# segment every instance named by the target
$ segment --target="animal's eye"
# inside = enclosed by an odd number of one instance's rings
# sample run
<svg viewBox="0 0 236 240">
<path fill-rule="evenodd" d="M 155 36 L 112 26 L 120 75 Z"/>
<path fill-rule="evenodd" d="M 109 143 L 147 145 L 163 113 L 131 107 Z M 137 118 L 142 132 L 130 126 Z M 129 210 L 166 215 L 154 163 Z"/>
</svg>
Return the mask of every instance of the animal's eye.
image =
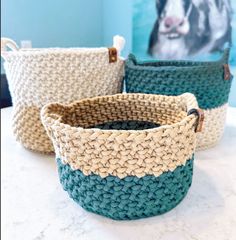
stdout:
<svg viewBox="0 0 236 240">
<path fill-rule="evenodd" d="M 184 24 L 184 20 L 182 20 L 179 25 L 179 26 L 183 26 Z"/>
</svg>

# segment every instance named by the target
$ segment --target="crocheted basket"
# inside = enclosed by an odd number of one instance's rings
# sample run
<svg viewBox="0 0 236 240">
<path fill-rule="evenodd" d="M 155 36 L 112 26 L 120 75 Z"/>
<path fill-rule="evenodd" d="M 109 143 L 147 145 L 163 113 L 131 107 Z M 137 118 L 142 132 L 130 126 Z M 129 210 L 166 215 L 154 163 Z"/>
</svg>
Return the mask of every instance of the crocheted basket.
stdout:
<svg viewBox="0 0 236 240">
<path fill-rule="evenodd" d="M 229 49 L 225 49 L 222 57 L 219 61 L 211 62 L 183 61 L 137 61 L 134 55 L 130 54 L 126 63 L 125 77 L 126 89 L 127 93 L 149 93 L 154 94 L 177 95 L 187 92 L 193 93 L 196 97 L 200 108 L 204 109 L 205 120 L 203 127 L 203 131 L 197 136 L 197 150 L 211 147 L 217 144 L 223 134 L 226 115 L 227 104 L 232 80 L 228 64 L 229 53 Z"/>
<path fill-rule="evenodd" d="M 16 139 L 26 147 L 32 150 L 48 153 L 53 151 L 53 146 L 42 125 L 40 119 L 40 111 L 41 107 L 48 103 L 52 102 L 69 103 L 79 99 L 101 95 L 115 94 L 121 92 L 121 86 L 124 68 L 124 61 L 118 55 L 124 44 L 124 39 L 118 36 L 114 37 L 114 46 L 111 48 L 72 48 L 18 49 L 16 43 L 9 39 L 1 38 L 2 56 L 5 61 L 4 65 L 9 83 L 10 90 L 13 101 L 13 131 Z M 13 51 L 6 51 L 8 47 Z"/>
<path fill-rule="evenodd" d="M 185 196 L 191 184 L 192 176 L 196 131 L 200 131 L 202 119 L 201 110 L 196 110 L 198 106 L 194 95 L 187 93 L 180 96 L 169 96 L 145 94 L 120 94 L 81 100 L 69 105 L 63 105 L 56 103 L 49 104 L 42 109 L 41 114 L 42 121 L 54 145 L 57 161 L 60 180 L 63 187 L 75 201 L 87 210 L 114 219 L 136 219 L 161 214 L 174 208 Z"/>
</svg>

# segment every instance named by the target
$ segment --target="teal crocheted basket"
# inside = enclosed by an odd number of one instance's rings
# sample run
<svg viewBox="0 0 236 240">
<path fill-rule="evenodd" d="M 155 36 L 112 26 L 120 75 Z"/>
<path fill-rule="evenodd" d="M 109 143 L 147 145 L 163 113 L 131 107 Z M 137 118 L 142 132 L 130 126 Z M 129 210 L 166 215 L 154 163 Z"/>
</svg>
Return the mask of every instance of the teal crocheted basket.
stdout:
<svg viewBox="0 0 236 240">
<path fill-rule="evenodd" d="M 194 94 L 198 101 L 199 107 L 205 110 L 205 122 L 203 128 L 203 132 L 199 135 L 197 144 L 199 149 L 207 148 L 216 144 L 219 140 L 223 133 L 227 104 L 231 85 L 233 77 L 230 72 L 228 64 L 229 54 L 229 48 L 224 50 L 222 58 L 217 61 L 208 62 L 194 61 L 186 61 L 182 60 L 178 61 L 138 61 L 134 55 L 131 53 L 126 61 L 125 72 L 126 91 L 129 93 L 144 93 L 153 94 L 178 95 L 186 92 L 190 92 Z"/>
<path fill-rule="evenodd" d="M 158 177 L 150 175 L 140 178 L 132 176 L 121 179 L 120 178 L 111 176 L 102 178 L 98 175 L 93 174 L 86 176 L 79 170 L 73 171 L 69 165 L 64 165 L 59 158 L 57 159 L 58 169 L 60 180 L 64 190 L 68 192 L 70 197 L 86 210 L 117 220 L 129 220 L 149 217 L 162 214 L 176 207 L 186 195 L 192 182 L 193 166 L 193 157 L 188 160 L 184 166 L 177 167 L 173 172 L 169 171 Z"/>
<path fill-rule="evenodd" d="M 162 214 L 172 209 L 184 198 L 187 193 L 192 181 L 194 154 L 196 135 L 196 131 L 199 127 L 200 115 L 195 97 L 188 93 L 180 96 L 173 97 L 143 94 L 124 94 L 86 99 L 67 105 L 53 103 L 44 107 L 41 112 L 42 121 L 53 143 L 55 149 L 60 181 L 65 191 L 67 191 L 70 197 L 86 210 L 117 220 L 137 219 Z"/>
</svg>

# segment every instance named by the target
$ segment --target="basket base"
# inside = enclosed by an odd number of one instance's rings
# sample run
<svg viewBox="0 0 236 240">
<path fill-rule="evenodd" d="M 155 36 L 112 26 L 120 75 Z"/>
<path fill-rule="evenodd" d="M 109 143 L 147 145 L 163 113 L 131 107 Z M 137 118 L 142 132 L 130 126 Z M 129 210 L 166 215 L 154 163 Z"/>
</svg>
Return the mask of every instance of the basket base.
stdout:
<svg viewBox="0 0 236 240">
<path fill-rule="evenodd" d="M 60 181 L 65 191 L 67 191 L 70 197 L 86 210 L 116 220 L 131 220 L 149 217 L 162 214 L 169 211 L 179 204 L 186 195 L 192 182 L 193 164 L 193 156 L 192 159 L 188 160 L 184 166 L 179 166 L 173 171 L 168 171 L 157 177 L 150 175 L 140 178 L 133 176 L 126 177 L 122 179 L 113 176 L 109 176 L 104 178 L 93 174 L 86 176 L 79 170 L 72 170 L 70 166 L 62 164 L 61 160 L 57 158 L 58 169 Z"/>
</svg>

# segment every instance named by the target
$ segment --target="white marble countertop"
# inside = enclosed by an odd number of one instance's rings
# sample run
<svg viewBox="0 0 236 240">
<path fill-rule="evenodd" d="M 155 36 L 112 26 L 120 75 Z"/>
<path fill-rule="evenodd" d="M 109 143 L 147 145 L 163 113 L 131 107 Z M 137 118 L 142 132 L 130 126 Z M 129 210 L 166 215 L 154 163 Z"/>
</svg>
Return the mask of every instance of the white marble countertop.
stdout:
<svg viewBox="0 0 236 240">
<path fill-rule="evenodd" d="M 42 155 L 26 150 L 14 140 L 10 126 L 10 120 L 11 108 L 1 109 L 2 131 L 1 137 L 2 181 L 2 240 L 108 240 L 232 240 L 236 240 L 236 108 L 229 108 L 225 133 L 222 140 L 217 147 L 196 154 L 193 183 L 187 196 L 175 209 L 163 215 L 135 221 L 115 221 L 87 212 L 68 197 L 67 193 L 63 191 L 58 178 L 56 166 L 53 156 Z"/>
</svg>

